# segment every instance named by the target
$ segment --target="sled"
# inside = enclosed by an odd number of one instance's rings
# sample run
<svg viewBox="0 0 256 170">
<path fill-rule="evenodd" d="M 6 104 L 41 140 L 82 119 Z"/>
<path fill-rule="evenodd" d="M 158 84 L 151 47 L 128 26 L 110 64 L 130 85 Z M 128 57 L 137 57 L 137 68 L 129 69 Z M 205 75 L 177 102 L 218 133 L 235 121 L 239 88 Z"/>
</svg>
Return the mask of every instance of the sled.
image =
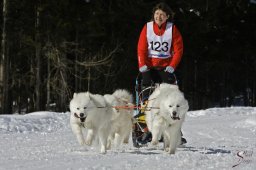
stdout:
<svg viewBox="0 0 256 170">
<path fill-rule="evenodd" d="M 143 93 L 152 94 L 156 87 L 157 88 L 160 84 L 161 82 L 156 78 L 149 88 L 148 86 L 147 88 L 142 90 L 142 78 L 140 73 L 139 73 L 136 79 L 135 88 L 136 108 L 134 112 L 134 116 L 135 122 L 133 126 L 132 135 L 133 146 L 138 148 L 140 147 L 147 146 L 147 143 L 152 141 L 152 136 L 147 127 L 147 125 L 145 119 L 145 110 L 150 109 L 148 108 L 147 107 L 147 99 L 145 102 L 143 98 L 144 98 Z M 173 73 L 173 84 L 177 84 L 177 80 L 175 75 Z M 158 141 L 161 142 L 163 141 L 163 138 L 162 138 Z"/>
</svg>

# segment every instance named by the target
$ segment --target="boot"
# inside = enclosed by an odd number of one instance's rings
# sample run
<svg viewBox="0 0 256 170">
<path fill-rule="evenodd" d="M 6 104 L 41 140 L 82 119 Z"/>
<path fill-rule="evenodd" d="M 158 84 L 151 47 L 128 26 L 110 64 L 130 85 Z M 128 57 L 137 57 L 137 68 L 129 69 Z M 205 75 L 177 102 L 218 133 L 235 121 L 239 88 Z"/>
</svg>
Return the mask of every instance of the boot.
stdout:
<svg viewBox="0 0 256 170">
<path fill-rule="evenodd" d="M 180 145 L 186 144 L 187 142 L 187 141 L 183 136 L 182 130 L 181 132 L 181 141 Z"/>
<path fill-rule="evenodd" d="M 151 132 L 147 131 L 149 132 L 145 132 L 142 137 L 140 142 L 141 144 L 145 144 L 151 141 L 152 140 L 152 136 Z"/>
<path fill-rule="evenodd" d="M 181 137 L 181 141 L 180 145 L 183 145 L 187 143 L 187 140 L 185 138 Z"/>
</svg>

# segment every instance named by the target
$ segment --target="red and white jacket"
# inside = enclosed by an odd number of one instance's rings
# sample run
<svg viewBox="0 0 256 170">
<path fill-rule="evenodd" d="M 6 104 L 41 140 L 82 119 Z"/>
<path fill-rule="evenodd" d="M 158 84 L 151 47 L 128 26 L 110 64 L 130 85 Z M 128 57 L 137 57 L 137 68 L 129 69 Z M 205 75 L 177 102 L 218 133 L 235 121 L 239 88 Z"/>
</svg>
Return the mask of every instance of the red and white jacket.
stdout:
<svg viewBox="0 0 256 170">
<path fill-rule="evenodd" d="M 179 31 L 176 26 L 169 22 L 164 23 L 159 29 L 158 25 L 154 22 L 153 21 L 146 23 L 142 30 L 139 38 L 137 50 L 138 56 L 138 60 L 139 68 L 145 65 L 149 67 L 157 67 L 164 68 L 168 66 L 170 66 L 176 69 L 182 57 L 183 53 L 183 42 L 182 37 Z"/>
</svg>

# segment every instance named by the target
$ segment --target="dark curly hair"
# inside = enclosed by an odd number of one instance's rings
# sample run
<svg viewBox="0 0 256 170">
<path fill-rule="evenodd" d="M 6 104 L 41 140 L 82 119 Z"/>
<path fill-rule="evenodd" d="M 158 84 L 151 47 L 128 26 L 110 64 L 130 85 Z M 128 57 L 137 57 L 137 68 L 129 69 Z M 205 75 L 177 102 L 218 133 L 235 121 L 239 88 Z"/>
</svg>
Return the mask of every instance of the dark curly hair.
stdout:
<svg viewBox="0 0 256 170">
<path fill-rule="evenodd" d="M 152 20 L 154 20 L 154 14 L 156 10 L 161 10 L 165 12 L 169 17 L 168 19 L 171 21 L 173 20 L 174 16 L 175 13 L 173 11 L 166 3 L 162 2 L 157 4 L 156 4 L 153 9 L 152 12 Z"/>
</svg>

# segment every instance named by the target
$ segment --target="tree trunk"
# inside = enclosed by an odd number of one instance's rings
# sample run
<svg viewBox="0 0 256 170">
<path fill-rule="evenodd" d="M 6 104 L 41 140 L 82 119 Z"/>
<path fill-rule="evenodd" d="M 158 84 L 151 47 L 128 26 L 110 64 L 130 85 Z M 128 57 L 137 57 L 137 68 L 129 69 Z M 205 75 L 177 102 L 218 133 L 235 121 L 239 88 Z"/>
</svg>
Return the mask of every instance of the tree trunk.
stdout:
<svg viewBox="0 0 256 170">
<path fill-rule="evenodd" d="M 47 81 L 47 90 L 46 88 L 47 92 L 47 96 L 46 107 L 47 110 L 50 110 L 50 101 L 51 103 L 50 99 L 51 101 L 51 95 L 50 97 L 51 92 L 50 83 L 50 79 L 51 65 L 50 57 L 48 56 L 47 57 L 47 74 L 48 72 Z M 49 51 L 46 52 L 48 53 L 46 54 L 50 55 L 49 53 L 51 52 Z"/>
<path fill-rule="evenodd" d="M 0 105 L 1 111 L 0 113 L 5 114 L 11 114 L 12 110 L 11 108 L 11 104 L 9 92 L 9 63 L 10 63 L 8 54 L 6 53 L 8 52 L 6 31 L 7 13 L 7 0 L 3 0 L 3 15 L 2 34 L 2 40 L 1 44 L 2 52 L 2 57 L 0 63 Z"/>
<path fill-rule="evenodd" d="M 75 41 L 76 45 L 75 49 L 76 47 L 75 54 L 75 61 L 79 61 L 78 60 L 78 42 L 79 44 L 78 40 L 79 42 L 78 38 L 79 36 L 78 31 L 78 27 L 76 27 L 76 36 Z M 75 92 L 79 91 L 80 87 L 80 82 L 78 76 L 75 76 Z M 79 74 L 80 77 L 78 65 L 76 62 L 74 63 L 75 65 L 75 74 Z"/>
<path fill-rule="evenodd" d="M 41 50 L 40 33 L 39 29 L 40 21 L 40 15 L 39 6 L 41 5 L 37 4 L 39 5 L 36 8 L 36 14 L 35 31 L 35 41 L 36 45 L 35 49 L 36 63 L 36 84 L 35 91 L 36 97 L 35 106 L 37 111 L 42 109 L 41 104 L 41 71 Z"/>
<path fill-rule="evenodd" d="M 61 90 L 60 99 L 60 106 L 59 111 L 67 110 L 66 109 L 67 99 L 69 92 L 67 82 L 67 74 L 65 69 L 61 69 L 60 72 L 60 86 Z M 60 57 L 63 57 L 63 59 L 59 58 L 59 62 L 64 62 L 64 64 L 66 64 L 65 61 L 66 57 L 66 53 L 64 51 L 63 56 L 61 55 Z M 61 65 L 61 63 L 58 64 Z"/>
</svg>

